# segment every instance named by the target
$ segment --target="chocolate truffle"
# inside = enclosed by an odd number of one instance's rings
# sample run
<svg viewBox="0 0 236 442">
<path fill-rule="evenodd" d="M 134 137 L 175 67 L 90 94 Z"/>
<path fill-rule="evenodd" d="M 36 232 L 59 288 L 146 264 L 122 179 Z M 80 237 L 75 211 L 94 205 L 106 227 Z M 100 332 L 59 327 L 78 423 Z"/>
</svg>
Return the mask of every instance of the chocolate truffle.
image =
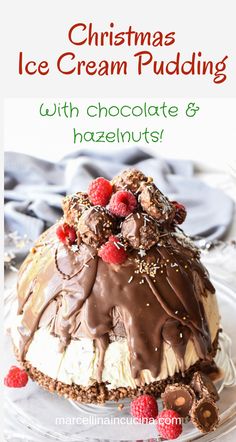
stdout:
<svg viewBox="0 0 236 442">
<path fill-rule="evenodd" d="M 175 211 L 173 207 L 169 201 L 167 197 L 166 198 L 158 188 L 153 183 L 147 184 L 143 183 L 141 187 L 141 192 L 139 196 L 139 201 L 144 211 L 151 216 L 156 219 L 159 223 L 163 223 L 168 221 L 172 221 L 173 217 L 174 217 Z"/>
<path fill-rule="evenodd" d="M 219 396 L 215 386 L 211 379 L 205 374 L 201 372 L 195 372 L 191 382 L 191 386 L 195 392 L 198 396 L 200 398 L 209 396 L 210 397 L 215 401 L 219 400 Z"/>
<path fill-rule="evenodd" d="M 195 427 L 201 431 L 201 432 L 206 433 L 214 430 L 217 426 L 219 422 L 219 411 L 214 401 L 210 398 L 203 398 L 193 404 L 190 414 L 191 420 Z"/>
<path fill-rule="evenodd" d="M 72 226 L 76 227 L 78 223 L 80 217 L 83 212 L 87 209 L 91 207 L 91 205 L 89 201 L 87 193 L 81 192 L 74 193 L 76 194 L 66 196 L 63 200 L 62 205 L 63 210 L 64 214 L 64 218 L 65 222 Z"/>
<path fill-rule="evenodd" d="M 179 413 L 180 417 L 187 417 L 192 407 L 195 397 L 193 390 L 189 386 L 182 384 L 174 384 L 172 385 L 168 385 L 165 390 L 163 394 L 161 395 L 163 402 L 164 407 L 168 409 L 172 409 Z"/>
<path fill-rule="evenodd" d="M 149 250 L 152 246 L 158 242 L 160 234 L 157 226 L 154 219 L 151 219 L 148 215 L 140 213 L 136 213 L 128 216 L 124 221 L 121 228 L 121 233 L 124 239 L 135 249 L 141 248 L 147 250 Z"/>
<path fill-rule="evenodd" d="M 138 190 L 142 182 L 146 182 L 147 181 L 147 177 L 140 171 L 136 169 L 127 169 L 117 176 L 112 180 L 113 188 L 115 191 L 122 190 L 128 190 L 134 193 L 136 193 Z"/>
<path fill-rule="evenodd" d="M 114 230 L 115 224 L 114 218 L 111 216 L 105 208 L 98 206 L 94 206 L 84 211 L 79 220 L 78 227 L 78 231 L 81 238 L 84 243 L 93 247 L 98 247 L 105 243 Z"/>
</svg>

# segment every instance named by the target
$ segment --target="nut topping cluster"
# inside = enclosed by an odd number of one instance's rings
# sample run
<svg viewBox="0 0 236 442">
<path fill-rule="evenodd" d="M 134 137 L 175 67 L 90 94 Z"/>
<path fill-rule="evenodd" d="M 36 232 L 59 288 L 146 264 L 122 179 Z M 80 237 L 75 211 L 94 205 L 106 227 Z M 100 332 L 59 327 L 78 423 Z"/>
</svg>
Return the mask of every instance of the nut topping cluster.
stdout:
<svg viewBox="0 0 236 442">
<path fill-rule="evenodd" d="M 174 231 L 176 225 L 184 221 L 186 214 L 186 210 L 182 204 L 170 201 L 154 184 L 152 178 L 146 176 L 140 171 L 136 169 L 127 169 L 114 178 L 111 182 L 102 177 L 96 178 L 90 183 L 87 193 L 78 192 L 71 196 L 67 196 L 63 201 L 63 208 L 64 214 L 63 223 L 58 226 L 57 233 L 59 240 L 70 247 L 74 244 L 79 246 L 82 242 L 96 249 L 99 256 L 107 262 L 121 264 L 125 261 L 132 250 L 140 250 L 140 255 L 157 244 L 161 236 Z"/>
</svg>

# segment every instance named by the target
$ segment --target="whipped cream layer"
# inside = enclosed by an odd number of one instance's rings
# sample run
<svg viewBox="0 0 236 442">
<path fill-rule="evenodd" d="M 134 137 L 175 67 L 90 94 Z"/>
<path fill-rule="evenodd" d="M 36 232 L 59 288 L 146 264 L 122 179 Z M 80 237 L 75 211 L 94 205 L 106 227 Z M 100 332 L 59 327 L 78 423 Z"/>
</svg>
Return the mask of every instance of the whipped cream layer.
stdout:
<svg viewBox="0 0 236 442">
<path fill-rule="evenodd" d="M 130 357 L 130 352 L 128 346 L 128 342 L 126 338 L 121 338 L 113 342 L 110 342 L 105 351 L 104 362 L 101 379 L 99 372 L 99 349 L 95 344 L 93 339 L 82 337 L 78 339 L 72 339 L 63 352 L 61 351 L 59 338 L 51 334 L 49 327 L 41 327 L 35 333 L 24 359 L 30 362 L 32 366 L 54 379 L 70 385 L 72 383 L 83 386 L 90 386 L 96 381 L 100 381 L 107 382 L 110 389 L 121 387 L 129 387 L 134 388 L 138 385 L 161 380 L 173 375 L 177 372 L 188 369 L 192 365 L 199 359 L 193 340 L 188 341 L 183 361 L 178 359 L 172 347 L 166 342 L 163 343 L 163 357 L 160 372 L 158 377 L 154 378 L 148 369 L 142 370 L 138 379 L 134 379 L 131 372 Z M 202 298 L 205 313 L 212 341 L 216 338 L 217 332 L 220 326 L 220 320 L 217 302 L 215 294 L 208 292 Z M 17 319 L 12 327 L 12 336 L 15 347 L 19 350 L 21 337 L 19 329 L 22 319 L 22 315 L 18 315 Z"/>
</svg>

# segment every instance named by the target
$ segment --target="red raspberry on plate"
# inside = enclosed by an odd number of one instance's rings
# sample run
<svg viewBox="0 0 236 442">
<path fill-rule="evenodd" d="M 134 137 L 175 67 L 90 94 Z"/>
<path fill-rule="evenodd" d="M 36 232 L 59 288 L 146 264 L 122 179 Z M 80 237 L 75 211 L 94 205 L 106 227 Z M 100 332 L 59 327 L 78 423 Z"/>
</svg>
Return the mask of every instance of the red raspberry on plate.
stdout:
<svg viewBox="0 0 236 442">
<path fill-rule="evenodd" d="M 109 181 L 102 177 L 98 177 L 91 182 L 88 188 L 88 193 L 90 202 L 94 205 L 106 206 L 108 203 L 112 194 L 112 189 L 113 191 L 112 185 Z"/>
<path fill-rule="evenodd" d="M 135 210 L 137 206 L 137 201 L 134 195 L 129 191 L 117 191 L 116 193 L 112 195 L 109 206 L 109 209 L 111 213 L 119 217 L 125 217 L 132 213 Z"/>
<path fill-rule="evenodd" d="M 101 257 L 104 262 L 108 263 L 117 264 L 121 264 L 126 261 L 127 257 L 127 255 L 123 247 L 119 242 L 119 238 L 118 238 L 114 236 L 110 236 L 108 241 L 104 244 L 101 247 L 98 252 L 98 256 Z"/>
<path fill-rule="evenodd" d="M 186 209 L 184 205 L 178 202 L 174 201 L 173 201 L 170 203 L 174 206 L 175 210 L 174 222 L 176 222 L 178 224 L 182 224 L 184 222 L 187 215 L 187 213 Z"/>
<path fill-rule="evenodd" d="M 20 388 L 25 387 L 28 381 L 28 376 L 25 370 L 20 368 L 16 366 L 12 366 L 4 379 L 4 383 L 7 387 L 16 388 Z"/>
<path fill-rule="evenodd" d="M 59 225 L 56 230 L 56 233 L 59 239 L 63 244 L 67 244 L 71 245 L 75 243 L 76 239 L 76 232 L 74 228 L 74 227 L 67 225 L 69 224 L 64 223 L 64 224 Z"/>
<path fill-rule="evenodd" d="M 172 410 L 162 410 L 156 419 L 156 423 L 157 429 L 162 438 L 167 439 L 175 439 L 179 437 L 179 436 L 182 432 L 182 420 L 180 416 L 176 411 Z"/>
<path fill-rule="evenodd" d="M 146 394 L 138 397 L 131 402 L 131 412 L 132 416 L 136 418 L 139 422 L 143 423 L 147 423 L 151 421 L 157 417 L 158 413 L 158 408 L 156 400 L 153 396 Z"/>
</svg>

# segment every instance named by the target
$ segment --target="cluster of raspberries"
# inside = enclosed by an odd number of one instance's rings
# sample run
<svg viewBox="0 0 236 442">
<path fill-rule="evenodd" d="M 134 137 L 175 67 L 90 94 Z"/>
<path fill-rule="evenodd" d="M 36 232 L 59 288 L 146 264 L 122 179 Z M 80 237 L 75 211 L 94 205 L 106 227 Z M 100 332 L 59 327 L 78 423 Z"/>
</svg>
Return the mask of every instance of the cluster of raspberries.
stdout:
<svg viewBox="0 0 236 442">
<path fill-rule="evenodd" d="M 131 414 L 138 422 L 146 424 L 147 423 L 155 422 L 157 430 L 160 436 L 164 439 L 175 439 L 179 437 L 182 432 L 182 421 L 181 417 L 175 410 L 169 409 L 165 409 L 158 413 L 158 406 L 156 400 L 152 395 L 145 394 L 138 397 L 131 402 Z"/>
<path fill-rule="evenodd" d="M 90 183 L 87 193 L 79 192 L 65 199 L 63 204 L 64 214 L 64 223 L 59 225 L 57 229 L 57 235 L 60 241 L 70 246 L 78 245 L 82 242 L 98 250 L 98 254 L 106 263 L 121 264 L 127 259 L 127 247 L 149 250 L 159 240 L 160 230 L 164 227 L 182 223 L 186 216 L 186 211 L 183 205 L 174 201 L 170 202 L 155 185 L 152 180 L 136 169 L 128 169 L 110 181 L 102 177 L 96 178 Z M 132 232 L 136 232 L 135 237 Z"/>
</svg>

